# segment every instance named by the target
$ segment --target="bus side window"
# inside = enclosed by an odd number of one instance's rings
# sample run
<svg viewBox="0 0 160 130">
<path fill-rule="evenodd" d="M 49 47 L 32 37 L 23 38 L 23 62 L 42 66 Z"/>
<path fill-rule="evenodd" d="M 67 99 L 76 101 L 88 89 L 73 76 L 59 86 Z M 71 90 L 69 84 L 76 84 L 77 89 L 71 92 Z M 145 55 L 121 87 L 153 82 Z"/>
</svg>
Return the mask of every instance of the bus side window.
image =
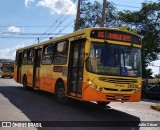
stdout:
<svg viewBox="0 0 160 130">
<path fill-rule="evenodd" d="M 62 65 L 66 64 L 67 60 L 68 50 L 68 41 L 62 41 L 55 44 L 54 56 L 53 59 L 53 64 L 58 65 Z"/>
<path fill-rule="evenodd" d="M 52 64 L 53 54 L 54 48 L 54 44 L 48 44 L 50 45 L 45 45 L 43 48 L 43 53 L 42 60 L 42 64 L 47 65 L 48 65 Z"/>
<path fill-rule="evenodd" d="M 23 55 L 22 63 L 25 65 L 27 64 L 27 50 L 24 50 Z"/>
<path fill-rule="evenodd" d="M 34 53 L 34 49 L 32 48 L 28 50 L 27 55 L 27 64 L 33 64 Z"/>
</svg>

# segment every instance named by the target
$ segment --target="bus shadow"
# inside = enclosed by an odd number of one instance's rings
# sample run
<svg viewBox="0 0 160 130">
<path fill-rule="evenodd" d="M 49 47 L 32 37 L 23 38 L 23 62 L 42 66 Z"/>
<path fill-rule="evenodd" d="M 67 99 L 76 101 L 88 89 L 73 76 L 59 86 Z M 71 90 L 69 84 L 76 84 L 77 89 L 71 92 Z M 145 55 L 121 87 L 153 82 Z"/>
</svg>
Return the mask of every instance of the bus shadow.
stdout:
<svg viewBox="0 0 160 130">
<path fill-rule="evenodd" d="M 149 102 L 156 103 L 160 103 L 160 99 L 154 98 L 149 99 L 145 98 L 142 98 L 141 101 Z"/>
<path fill-rule="evenodd" d="M 77 121 L 81 121 L 84 123 L 83 121 L 87 122 L 93 124 L 92 120 L 98 122 L 105 121 L 106 123 L 110 122 L 114 124 L 112 125 L 111 123 L 111 127 L 107 127 L 107 129 L 112 130 L 121 129 L 125 130 L 129 130 L 133 129 L 135 130 L 139 130 L 138 124 L 140 123 L 140 118 L 111 108 L 110 107 L 103 109 L 98 107 L 95 103 L 87 102 L 83 102 L 77 101 L 69 102 L 69 104 L 65 105 L 60 104 L 56 102 L 53 95 L 45 92 L 40 91 L 26 90 L 19 86 L 5 86 L 7 87 L 0 86 L 0 93 L 6 98 L 15 106 L 24 113 L 26 117 L 27 117 L 32 121 L 54 121 L 66 121 L 72 121 L 73 124 L 77 122 Z M 100 127 L 84 126 L 84 128 L 82 123 L 82 127 L 76 127 L 78 128 L 72 127 L 62 127 L 64 128 L 59 127 L 53 128 L 59 130 L 63 129 L 67 129 L 72 130 L 72 129 L 93 130 L 106 129 L 106 127 Z M 118 128 L 120 127 L 115 127 L 116 125 L 119 121 L 123 121 L 121 122 L 124 123 L 124 127 Z M 125 124 L 132 122 L 132 121 L 138 123 L 134 126 L 126 127 L 127 125 Z M 45 129 L 43 128 L 36 128 L 40 130 Z M 52 128 L 47 128 L 47 130 L 50 129 L 54 129 Z"/>
</svg>

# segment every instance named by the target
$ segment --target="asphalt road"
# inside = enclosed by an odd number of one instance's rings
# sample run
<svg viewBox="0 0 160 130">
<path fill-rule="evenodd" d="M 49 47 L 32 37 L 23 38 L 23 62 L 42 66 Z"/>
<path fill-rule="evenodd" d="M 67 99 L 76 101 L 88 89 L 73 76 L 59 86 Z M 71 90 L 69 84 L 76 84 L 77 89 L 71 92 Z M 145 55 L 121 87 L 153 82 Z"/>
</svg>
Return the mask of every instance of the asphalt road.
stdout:
<svg viewBox="0 0 160 130">
<path fill-rule="evenodd" d="M 139 122 L 144 121 L 160 121 L 160 112 L 151 109 L 150 106 L 152 104 L 159 103 L 160 101 L 148 100 L 142 101 L 138 103 L 110 103 L 108 108 L 104 109 L 100 108 L 94 103 L 75 102 L 75 101 L 65 105 L 60 104 L 56 102 L 53 95 L 51 94 L 39 91 L 27 90 L 23 89 L 21 85 L 17 83 L 12 79 L 4 79 L 0 78 L 0 121 L 41 121 L 39 122 L 46 121 L 53 121 L 52 123 L 56 123 L 56 121 L 62 121 L 58 123 L 64 123 L 63 121 L 70 121 L 74 125 L 79 121 L 86 121 L 78 123 L 86 124 L 88 120 L 92 125 L 90 127 L 84 126 L 86 127 L 64 127 L 32 128 L 32 130 L 53 129 L 61 130 L 63 129 L 72 130 L 76 129 L 77 130 L 98 130 L 102 129 L 106 130 L 115 130 L 119 129 L 124 130 L 160 130 L 160 127 L 137 127 L 137 125 L 128 127 L 125 127 L 129 121 L 135 121 Z M 118 128 L 120 127 L 92 127 L 94 121 L 98 122 L 103 121 L 107 121 L 103 123 L 109 123 L 109 121 L 116 121 L 110 123 L 115 123 L 118 121 L 123 121 L 124 127 Z M 31 128 L 12 128 L 11 130 L 24 129 L 26 130 Z M 7 130 L 10 128 L 0 128 L 0 130 Z"/>
</svg>

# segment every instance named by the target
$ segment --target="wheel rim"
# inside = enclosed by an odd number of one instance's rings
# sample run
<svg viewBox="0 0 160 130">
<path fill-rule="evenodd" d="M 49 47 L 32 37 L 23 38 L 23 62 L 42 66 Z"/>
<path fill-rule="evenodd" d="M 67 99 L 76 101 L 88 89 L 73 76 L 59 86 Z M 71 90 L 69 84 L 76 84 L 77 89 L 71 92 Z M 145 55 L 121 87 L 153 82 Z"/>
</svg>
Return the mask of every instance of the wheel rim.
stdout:
<svg viewBox="0 0 160 130">
<path fill-rule="evenodd" d="M 58 91 L 58 96 L 59 98 L 63 98 L 64 96 L 64 89 L 63 88 L 59 88 Z"/>
</svg>

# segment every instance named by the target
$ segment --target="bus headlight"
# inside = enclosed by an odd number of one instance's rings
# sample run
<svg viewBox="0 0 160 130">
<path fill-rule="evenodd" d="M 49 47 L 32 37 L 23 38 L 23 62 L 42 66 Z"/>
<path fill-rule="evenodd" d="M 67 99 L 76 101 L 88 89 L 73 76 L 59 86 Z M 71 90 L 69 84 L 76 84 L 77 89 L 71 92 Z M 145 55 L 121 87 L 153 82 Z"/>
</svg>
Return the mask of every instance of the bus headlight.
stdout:
<svg viewBox="0 0 160 130">
<path fill-rule="evenodd" d="M 104 89 L 101 87 L 100 86 L 99 91 L 102 91 Z"/>
<path fill-rule="evenodd" d="M 92 85 L 92 82 L 90 81 L 87 83 L 90 85 Z"/>
</svg>

